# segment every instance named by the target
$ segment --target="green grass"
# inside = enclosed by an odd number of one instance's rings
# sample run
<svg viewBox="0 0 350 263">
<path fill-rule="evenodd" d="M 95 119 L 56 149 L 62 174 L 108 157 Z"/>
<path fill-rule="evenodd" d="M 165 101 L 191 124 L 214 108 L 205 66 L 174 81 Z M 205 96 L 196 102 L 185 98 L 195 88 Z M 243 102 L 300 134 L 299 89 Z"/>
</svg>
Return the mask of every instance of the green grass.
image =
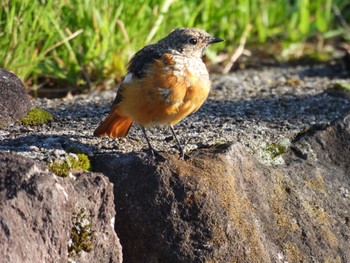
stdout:
<svg viewBox="0 0 350 263">
<path fill-rule="evenodd" d="M 243 32 L 248 25 L 252 25 L 252 30 L 248 33 L 247 44 L 264 44 L 274 41 L 280 41 L 287 50 L 292 43 L 301 43 L 317 36 L 325 39 L 336 36 L 350 39 L 349 34 L 344 27 L 339 24 L 331 6 L 337 6 L 346 20 L 350 19 L 346 1 L 338 0 L 242 0 L 196 0 L 192 1 L 176 0 L 137 0 L 131 1 L 101 0 L 1 0 L 0 5 L 0 67 L 13 71 L 29 85 L 38 85 L 50 79 L 54 79 L 73 87 L 93 85 L 109 85 L 111 80 L 121 78 L 125 72 L 126 63 L 136 51 L 145 45 L 156 41 L 177 27 L 192 26 L 204 29 L 214 35 L 225 39 L 224 44 L 213 46 L 208 51 L 208 58 L 215 59 L 216 52 L 220 50 L 231 52 L 237 45 Z"/>
</svg>

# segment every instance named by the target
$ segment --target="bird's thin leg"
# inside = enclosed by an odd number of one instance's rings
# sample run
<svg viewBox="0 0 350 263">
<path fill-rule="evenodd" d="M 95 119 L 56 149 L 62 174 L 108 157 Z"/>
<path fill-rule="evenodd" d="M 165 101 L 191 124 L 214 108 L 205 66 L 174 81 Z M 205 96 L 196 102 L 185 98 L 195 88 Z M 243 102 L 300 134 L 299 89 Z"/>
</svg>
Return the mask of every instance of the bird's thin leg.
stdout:
<svg viewBox="0 0 350 263">
<path fill-rule="evenodd" d="M 157 153 L 152 146 L 148 137 L 146 133 L 146 131 L 144 127 L 142 125 L 141 128 L 143 132 L 145 138 L 147 142 L 149 149 L 151 152 L 154 157 L 156 152 Z"/>
<path fill-rule="evenodd" d="M 177 137 L 175 132 L 173 126 L 170 125 L 170 128 L 173 136 L 177 144 L 178 148 L 180 152 L 180 159 L 182 159 L 183 161 L 185 154 L 183 148 L 178 138 Z"/>
</svg>

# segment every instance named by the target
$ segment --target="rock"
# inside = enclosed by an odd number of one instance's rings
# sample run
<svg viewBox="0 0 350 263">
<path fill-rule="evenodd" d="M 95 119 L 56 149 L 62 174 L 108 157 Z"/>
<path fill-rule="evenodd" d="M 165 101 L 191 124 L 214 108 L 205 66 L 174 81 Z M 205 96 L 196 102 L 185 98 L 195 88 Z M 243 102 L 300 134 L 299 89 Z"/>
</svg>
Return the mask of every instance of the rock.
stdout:
<svg viewBox="0 0 350 263">
<path fill-rule="evenodd" d="M 60 99 L 36 99 L 32 101 L 33 106 L 47 110 L 55 116 L 54 120 L 41 126 L 26 127 L 20 122 L 0 130 L 0 151 L 14 152 L 37 161 L 59 160 L 71 153 L 82 152 L 93 158 L 93 170 L 105 172 L 115 184 L 116 230 L 122 241 L 125 262 L 302 262 L 350 262 L 347 245 L 349 238 L 349 151 L 348 118 L 341 117 L 350 113 L 350 96 L 331 90 L 337 82 L 343 83 L 349 80 L 349 74 L 341 63 L 330 64 L 251 68 L 233 72 L 224 76 L 212 76 L 213 85 L 209 98 L 199 111 L 180 122 L 175 128 L 180 140 L 185 146 L 185 150 L 192 153 L 191 159 L 183 163 L 171 154 L 178 152 L 169 128 L 153 128 L 146 130 L 154 148 L 167 154 L 153 162 L 142 151 L 147 145 L 138 126 L 134 125 L 127 137 L 118 139 L 98 138 L 92 136 L 94 129 L 108 112 L 116 92 L 109 90 Z M 59 200 L 56 205 L 69 216 L 71 224 L 68 228 L 82 229 L 85 235 L 91 232 L 88 221 L 90 210 L 75 209 L 75 201 L 70 199 L 64 210 Z M 77 177 L 77 182 L 71 178 L 57 179 L 67 192 L 71 191 L 84 197 L 90 193 L 92 183 L 85 173 Z M 32 239 L 42 247 L 46 246 L 42 240 L 49 240 L 44 230 Z M 76 185 L 82 175 L 89 183 L 78 189 Z M 91 256 L 94 251 L 80 255 L 104 262 L 99 256 Z M 44 213 L 36 217 L 49 223 L 49 216 Z M 0 246 L 12 247 L 10 242 L 0 239 Z M 96 204 L 91 207 L 100 206 L 101 198 L 96 198 Z M 81 245 L 89 251 L 89 241 Z M 76 231 L 71 231 L 72 236 L 76 238 Z M 68 219 L 62 223 L 66 229 Z M 13 186 L 21 185 L 16 180 Z M 67 245 L 61 245 L 61 252 Z M 102 195 L 97 185 L 96 191 Z"/>
<path fill-rule="evenodd" d="M 349 242 L 350 238 L 350 114 L 333 124 L 304 132 L 295 138 L 285 153 L 281 153 L 284 160 L 280 165 L 267 165 L 255 158 L 245 144 L 237 142 L 194 151 L 188 161 L 179 161 L 175 155 L 164 154 L 164 158 L 151 159 L 145 154 L 98 155 L 94 157 L 93 164 L 94 169 L 107 175 L 115 186 L 114 192 L 116 199 L 116 230 L 123 246 L 124 263 L 149 262 L 333 262 L 350 262 Z"/>
<path fill-rule="evenodd" d="M 30 104 L 28 96 L 26 91 L 21 80 L 17 76 L 12 73 L 0 68 L 0 128 L 5 127 L 13 123 L 20 118 L 25 116 L 28 112 L 30 108 Z"/>
<path fill-rule="evenodd" d="M 31 262 L 122 262 L 122 255 L 120 243 L 113 229 L 115 213 L 113 199 L 112 185 L 106 177 L 100 174 L 87 172 L 79 174 L 76 178 L 62 178 L 50 173 L 44 165 L 37 163 L 30 159 L 16 154 L 1 152 L 0 157 L 0 256 L 2 262 L 20 263 Z"/>
</svg>

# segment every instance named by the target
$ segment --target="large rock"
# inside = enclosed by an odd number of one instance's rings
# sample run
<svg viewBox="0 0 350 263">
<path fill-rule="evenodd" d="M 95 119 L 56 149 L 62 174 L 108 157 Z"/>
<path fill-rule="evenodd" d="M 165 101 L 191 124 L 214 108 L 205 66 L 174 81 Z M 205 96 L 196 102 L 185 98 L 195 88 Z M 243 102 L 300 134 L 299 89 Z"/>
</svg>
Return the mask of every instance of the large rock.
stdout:
<svg viewBox="0 0 350 263">
<path fill-rule="evenodd" d="M 96 170 L 107 174 L 115 185 L 116 209 L 117 209 L 116 230 L 121 240 L 125 263 L 136 262 L 320 262 L 350 262 L 349 240 L 350 236 L 350 114 L 333 125 L 312 129 L 296 137 L 287 151 L 283 154 L 284 162 L 279 165 L 268 165 L 261 162 L 253 156 L 246 146 L 238 142 L 195 151 L 188 161 L 180 161 L 172 155 L 164 155 L 165 159 L 159 158 L 152 160 L 144 154 L 108 155 L 95 156 L 94 166 Z"/>
<path fill-rule="evenodd" d="M 17 76 L 12 73 L 0 68 L 0 128 L 7 126 L 13 123 L 20 118 L 25 116 L 28 112 L 30 108 L 30 104 L 28 96 L 26 91 L 21 80 Z"/>
<path fill-rule="evenodd" d="M 75 178 L 60 178 L 49 172 L 46 167 L 19 155 L 7 153 L 0 153 L 0 262 L 23 263 L 46 262 L 122 262 L 121 246 L 113 228 L 115 213 L 113 199 L 112 185 L 106 177 L 100 174 L 92 173 L 82 173 Z"/>
</svg>

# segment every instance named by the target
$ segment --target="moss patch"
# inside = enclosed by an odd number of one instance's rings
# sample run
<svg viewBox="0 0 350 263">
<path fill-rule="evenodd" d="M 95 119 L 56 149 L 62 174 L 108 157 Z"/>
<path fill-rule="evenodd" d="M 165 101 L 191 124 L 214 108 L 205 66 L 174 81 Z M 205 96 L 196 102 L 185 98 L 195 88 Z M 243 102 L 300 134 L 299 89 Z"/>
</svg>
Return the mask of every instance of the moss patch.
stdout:
<svg viewBox="0 0 350 263">
<path fill-rule="evenodd" d="M 42 125 L 47 123 L 53 119 L 53 115 L 47 111 L 37 108 L 33 108 L 27 115 L 21 119 L 20 120 L 23 125 L 30 126 L 35 126 Z"/>
<path fill-rule="evenodd" d="M 340 83 L 335 83 L 333 87 L 334 90 L 349 92 L 350 92 L 350 83 L 338 82 Z"/>
<path fill-rule="evenodd" d="M 286 147 L 280 144 L 274 143 L 270 143 L 266 148 L 266 150 L 269 154 L 272 159 L 274 159 L 278 156 L 282 154 L 286 153 L 287 149 Z"/>
<path fill-rule="evenodd" d="M 64 160 L 57 160 L 52 163 L 47 166 L 49 166 L 49 170 L 59 176 L 63 177 L 67 177 L 71 171 L 72 172 L 87 171 L 91 170 L 91 164 L 89 158 L 86 154 L 78 153 L 80 154 L 71 154 L 67 156 Z"/>
<path fill-rule="evenodd" d="M 72 222 L 73 224 L 70 235 L 70 240 L 68 245 L 68 249 L 69 257 L 70 258 L 77 256 L 81 251 L 90 252 L 93 248 L 93 243 L 92 241 L 94 233 L 92 229 L 91 218 L 88 214 L 86 210 L 83 208 L 73 215 Z"/>
</svg>

